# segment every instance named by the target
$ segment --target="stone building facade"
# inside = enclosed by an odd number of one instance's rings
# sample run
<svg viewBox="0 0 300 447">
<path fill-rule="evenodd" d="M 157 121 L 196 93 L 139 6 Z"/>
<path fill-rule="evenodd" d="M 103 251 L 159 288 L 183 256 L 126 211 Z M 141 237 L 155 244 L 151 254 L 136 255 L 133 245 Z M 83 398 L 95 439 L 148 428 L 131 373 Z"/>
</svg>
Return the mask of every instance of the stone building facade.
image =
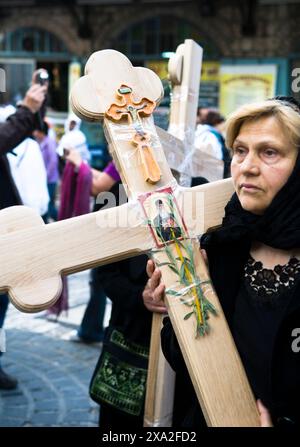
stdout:
<svg viewBox="0 0 300 447">
<path fill-rule="evenodd" d="M 38 28 L 46 30 L 52 33 L 64 42 L 70 53 L 82 57 L 98 49 L 112 47 L 119 34 L 133 25 L 153 17 L 163 16 L 174 17 L 188 22 L 199 30 L 199 34 L 204 36 L 218 48 L 221 57 L 286 57 L 300 49 L 299 39 L 300 35 L 300 2 L 277 1 L 271 2 L 260 1 L 252 13 L 256 29 L 252 36 L 243 36 L 242 29 L 246 14 L 240 6 L 243 2 L 220 0 L 214 0 L 214 15 L 202 15 L 197 1 L 180 1 L 176 2 L 163 1 L 151 3 L 145 2 L 123 4 L 119 6 L 110 6 L 108 1 L 101 5 L 97 5 L 97 1 L 86 2 L 82 5 L 78 5 L 75 0 L 73 5 L 68 2 L 46 2 L 45 6 L 38 6 L 26 1 L 9 1 L 1 0 L 0 5 L 0 12 L 1 34 L 20 28 Z"/>
<path fill-rule="evenodd" d="M 285 94 L 293 93 L 297 97 L 300 93 L 291 91 L 293 69 L 300 66 L 300 0 L 173 0 L 142 0 L 138 1 L 130 0 L 76 0 L 72 1 L 22 0 L 0 0 L 0 64 L 18 58 L 34 60 L 38 66 L 45 65 L 55 73 L 60 72 L 58 98 L 65 97 L 64 101 L 57 103 L 57 110 L 65 110 L 67 101 L 68 67 L 73 60 L 79 61 L 83 66 L 88 56 L 94 51 L 106 48 L 114 48 L 124 52 L 131 59 L 143 65 L 147 59 L 163 59 L 162 51 L 174 51 L 178 43 L 191 36 L 204 47 L 204 60 L 217 62 L 221 64 L 257 64 L 274 63 L 278 67 L 277 86 L 276 93 Z M 25 35 L 29 30 L 40 30 L 54 37 L 63 47 L 57 52 L 45 51 L 42 46 L 39 53 L 33 48 L 14 48 L 16 40 Z M 151 49 L 151 39 L 157 39 L 156 50 Z M 148 32 L 141 33 L 146 26 Z M 157 26 L 157 31 L 150 29 Z M 124 38 L 127 43 L 124 47 Z"/>
</svg>

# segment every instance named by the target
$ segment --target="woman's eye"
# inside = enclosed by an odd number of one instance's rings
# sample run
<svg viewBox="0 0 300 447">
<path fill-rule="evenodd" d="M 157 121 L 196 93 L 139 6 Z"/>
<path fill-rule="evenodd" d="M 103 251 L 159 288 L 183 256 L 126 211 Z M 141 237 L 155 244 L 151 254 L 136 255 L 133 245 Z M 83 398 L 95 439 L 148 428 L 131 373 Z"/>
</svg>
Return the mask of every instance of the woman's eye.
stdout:
<svg viewBox="0 0 300 447">
<path fill-rule="evenodd" d="M 276 150 L 270 149 L 266 149 L 264 152 L 264 153 L 268 158 L 272 158 L 276 157 L 278 153 L 277 152 Z"/>
<path fill-rule="evenodd" d="M 245 149 L 241 147 L 234 147 L 233 150 L 233 154 L 236 155 L 241 156 L 245 154 L 246 153 L 246 149 Z"/>
</svg>

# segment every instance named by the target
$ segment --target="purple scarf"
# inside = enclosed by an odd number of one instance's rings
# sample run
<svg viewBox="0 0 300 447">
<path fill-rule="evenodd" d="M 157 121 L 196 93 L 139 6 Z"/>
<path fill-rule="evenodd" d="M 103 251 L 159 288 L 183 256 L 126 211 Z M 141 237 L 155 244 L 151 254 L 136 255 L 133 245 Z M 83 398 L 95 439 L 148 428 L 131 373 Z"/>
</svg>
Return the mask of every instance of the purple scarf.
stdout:
<svg viewBox="0 0 300 447">
<path fill-rule="evenodd" d="M 85 214 L 90 213 L 90 195 L 92 179 L 92 174 L 90 166 L 84 162 L 80 165 L 78 173 L 76 173 L 73 164 L 68 162 L 65 167 L 63 174 L 61 186 L 61 197 L 60 206 L 58 214 L 58 220 L 63 220 L 68 218 Z"/>
<path fill-rule="evenodd" d="M 58 215 L 58 220 L 62 220 L 81 215 L 86 214 L 90 212 L 90 195 L 92 180 L 92 174 L 90 166 L 84 162 L 80 166 L 77 174 L 73 165 L 69 161 L 65 167 L 63 174 L 61 186 L 61 192 L 60 205 Z M 48 309 L 49 313 L 54 314 L 58 317 L 62 311 L 68 310 L 68 289 L 67 278 L 63 276 L 63 288 L 60 296 L 54 305 Z"/>
</svg>

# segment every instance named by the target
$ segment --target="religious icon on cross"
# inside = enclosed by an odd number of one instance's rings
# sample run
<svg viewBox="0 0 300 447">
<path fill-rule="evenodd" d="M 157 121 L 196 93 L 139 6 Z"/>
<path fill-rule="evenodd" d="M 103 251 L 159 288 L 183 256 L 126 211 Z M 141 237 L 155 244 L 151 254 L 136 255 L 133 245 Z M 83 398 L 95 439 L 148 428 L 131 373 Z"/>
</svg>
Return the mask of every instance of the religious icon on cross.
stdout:
<svg viewBox="0 0 300 447">
<path fill-rule="evenodd" d="M 171 188 L 169 187 L 158 191 L 154 194 L 150 193 L 143 195 L 139 198 L 148 221 L 149 226 L 158 248 L 164 247 L 165 243 L 170 243 L 176 239 L 182 240 L 184 237 L 188 237 L 188 235 L 184 221 L 180 212 Z"/>
</svg>

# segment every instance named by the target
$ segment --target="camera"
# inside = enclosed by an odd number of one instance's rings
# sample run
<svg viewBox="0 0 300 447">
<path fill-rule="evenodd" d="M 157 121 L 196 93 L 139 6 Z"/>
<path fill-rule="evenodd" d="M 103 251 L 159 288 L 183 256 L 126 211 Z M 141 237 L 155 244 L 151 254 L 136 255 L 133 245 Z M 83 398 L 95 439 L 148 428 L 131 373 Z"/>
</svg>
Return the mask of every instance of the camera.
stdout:
<svg viewBox="0 0 300 447">
<path fill-rule="evenodd" d="M 40 85 L 44 85 L 48 83 L 49 83 L 49 76 L 48 71 L 42 68 L 38 70 L 37 71 L 35 75 L 35 83 L 39 83 Z"/>
</svg>

